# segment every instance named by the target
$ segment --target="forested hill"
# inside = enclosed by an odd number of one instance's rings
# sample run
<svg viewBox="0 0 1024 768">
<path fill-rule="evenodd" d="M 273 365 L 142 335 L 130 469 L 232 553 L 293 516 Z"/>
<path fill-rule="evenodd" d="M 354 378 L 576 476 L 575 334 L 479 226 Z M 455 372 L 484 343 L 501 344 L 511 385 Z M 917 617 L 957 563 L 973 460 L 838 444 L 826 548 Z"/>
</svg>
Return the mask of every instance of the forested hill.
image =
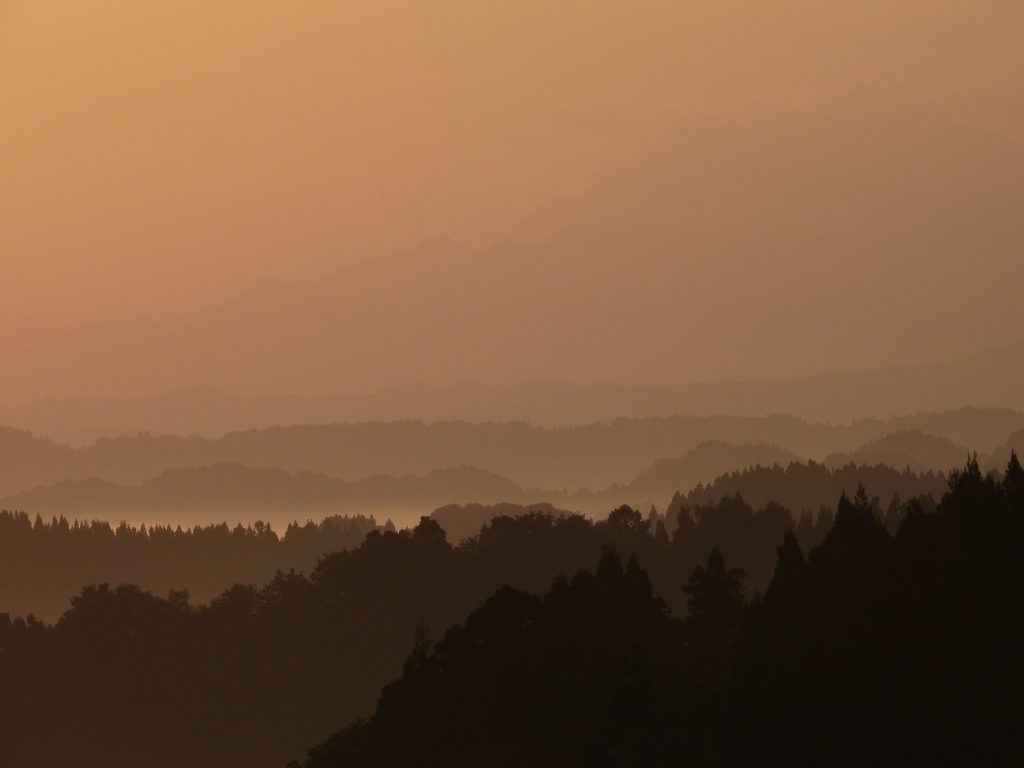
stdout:
<svg viewBox="0 0 1024 768">
<path fill-rule="evenodd" d="M 488 470 L 466 466 L 434 471 L 424 476 L 377 476 L 349 482 L 317 473 L 221 464 L 208 467 L 170 469 L 139 485 L 121 485 L 96 478 L 58 483 L 0 499 L 0 507 L 44 515 L 166 524 L 197 525 L 222 516 L 252 522 L 259 517 L 280 526 L 297 519 L 318 518 L 334 514 L 374 514 L 409 522 L 440 506 L 468 504 L 550 504 L 598 516 L 623 503 L 665 510 L 671 498 L 676 511 L 680 497 L 695 505 L 740 493 L 759 506 L 774 500 L 798 513 L 830 505 L 843 492 L 851 493 L 860 483 L 872 488 L 888 503 L 894 492 L 903 498 L 941 494 L 945 481 L 943 473 L 899 471 L 881 465 L 873 467 L 853 465 L 832 469 L 820 464 L 795 462 L 792 455 L 773 446 L 736 446 L 720 443 L 704 443 L 681 457 L 663 459 L 625 485 L 614 484 L 598 491 L 525 488 Z M 718 478 L 705 486 L 699 482 L 708 478 Z"/>
<path fill-rule="evenodd" d="M 64 495 L 61 509 L 42 519 L 22 513 L 0 513 L 0 610 L 56 618 L 83 584 L 98 582 L 129 582 L 151 590 L 187 589 L 204 601 L 236 581 L 260 583 L 279 569 L 310 570 L 322 553 L 358 546 L 378 522 L 350 510 L 365 509 L 365 498 L 399 500 L 433 516 L 454 546 L 477 533 L 494 518 L 532 513 L 567 515 L 582 500 L 594 505 L 603 519 L 629 495 L 622 488 L 584 497 L 552 494 L 558 503 L 535 503 L 540 493 L 507 493 L 506 483 L 488 484 L 488 475 L 467 470 L 424 478 L 376 478 L 364 484 L 234 466 L 169 472 L 156 483 L 137 488 L 112 487 L 99 481 L 64 484 L 41 492 L 75 491 Z M 692 534 L 684 551 L 695 553 L 722 545 L 748 569 L 751 585 L 762 589 L 770 575 L 771 562 L 756 553 L 771 553 L 774 540 L 792 527 L 805 544 L 814 544 L 826 532 L 832 517 L 817 514 L 822 507 L 833 508 L 842 493 L 852 494 L 862 484 L 881 499 L 876 510 L 894 526 L 905 503 L 918 496 L 926 507 L 942 494 L 946 481 L 941 475 L 900 472 L 883 467 L 850 467 L 833 471 L 818 464 L 791 464 L 726 475 L 688 495 L 677 494 L 666 514 L 648 514 L 645 525 L 652 537 L 663 524 L 667 535 L 675 535 L 680 511 L 685 505 Z M 136 527 L 116 522 L 142 502 L 161 506 L 181 525 Z M 233 515 L 255 518 L 261 511 L 274 513 L 250 526 L 209 525 L 206 521 Z M 490 493 L 496 501 L 490 504 L 439 504 L 435 500 Z M 288 525 L 293 520 L 327 516 L 321 524 Z M 337 517 L 336 508 L 347 505 L 352 517 Z M 185 523 L 189 515 L 203 522 Z M 666 490 L 662 505 L 672 497 Z"/>
<path fill-rule="evenodd" d="M 917 497 L 939 499 L 946 490 L 947 478 L 944 473 L 928 471 L 919 474 L 907 469 L 897 470 L 884 465 L 860 466 L 854 464 L 833 468 L 814 462 L 796 462 L 783 466 L 758 466 L 722 475 L 712 482 L 699 485 L 686 494 L 676 494 L 669 508 L 668 517 L 671 522 L 676 512 L 684 506 L 694 509 L 718 503 L 722 499 L 738 495 L 756 508 L 773 501 L 797 513 L 816 513 L 823 507 L 834 507 L 834 500 L 845 494 L 852 495 L 860 485 L 869 489 L 882 508 L 887 508 L 894 496 L 903 501 Z"/>
<path fill-rule="evenodd" d="M 119 520 L 128 515 L 137 518 L 147 513 L 165 512 L 183 523 L 182 516 L 203 519 L 219 515 L 310 516 L 394 509 L 417 509 L 427 511 L 448 501 L 461 503 L 480 500 L 533 501 L 552 495 L 526 489 L 489 471 L 466 466 L 433 471 L 424 477 L 409 475 L 401 477 L 381 475 L 350 482 L 311 472 L 291 473 L 281 469 L 251 467 L 237 464 L 219 464 L 207 467 L 166 469 L 157 477 L 137 485 L 122 485 L 97 478 L 65 481 L 18 494 L 0 500 L 5 507 L 50 515 L 85 516 Z"/>
<path fill-rule="evenodd" d="M 278 768 L 318 742 L 306 767 L 474 766 L 488 764 L 580 766 L 691 764 L 703 768 L 766 765 L 869 765 L 909 765 L 924 753 L 931 765 L 1009 765 L 1018 764 L 1024 622 L 1020 563 L 1024 560 L 1024 470 L 1014 461 L 1000 481 L 983 475 L 976 463 L 953 475 L 948 491 L 933 511 L 917 500 L 884 510 L 871 503 L 874 488 L 834 500 L 835 513 L 797 519 L 776 503 L 756 509 L 734 496 L 683 513 L 672 535 L 661 520 L 621 506 L 600 522 L 542 511 L 493 518 L 477 536 L 454 548 L 437 522 L 425 517 L 412 531 L 370 531 L 362 545 L 321 557 L 309 575 L 280 573 L 262 588 L 237 585 L 203 606 L 176 590 L 165 598 L 129 585 L 84 588 L 54 625 L 0 614 L 0 764 L 31 768 L 71 765 L 81 768 Z M 46 535 L 63 546 L 68 532 L 59 525 Z"/>
<path fill-rule="evenodd" d="M 396 529 L 390 521 L 380 525 L 374 518 L 360 515 L 324 518 L 320 523 L 290 524 L 279 534 L 261 520 L 252 525 L 230 527 L 225 523 L 183 527 L 112 525 L 105 521 L 70 521 L 62 516 L 48 521 L 22 513 L 0 511 L 0 611 L 22 616 L 32 614 L 47 621 L 54 621 L 69 607 L 71 598 L 87 583 L 130 583 L 165 595 L 170 590 L 187 590 L 196 601 L 208 601 L 235 583 L 263 583 L 271 579 L 276 571 L 310 571 L 324 553 L 359 547 L 370 531 Z"/>
<path fill-rule="evenodd" d="M 963 464 L 970 453 L 968 449 L 946 438 L 937 437 L 918 430 L 908 430 L 893 433 L 867 443 L 854 451 L 832 453 L 822 462 L 831 467 L 841 467 L 852 463 L 862 465 L 876 465 L 881 464 L 900 469 L 909 468 L 915 471 L 938 470 L 945 471 Z M 1008 453 L 999 457 L 1003 466 L 1008 458 Z"/>
<path fill-rule="evenodd" d="M 934 513 L 913 509 L 894 535 L 881 525 L 865 495 L 840 500 L 832 530 L 811 552 L 790 536 L 779 546 L 774 575 L 764 597 L 744 598 L 742 572 L 715 550 L 685 584 L 689 613 L 681 622 L 667 613 L 640 561 L 605 552 L 595 568 L 555 579 L 543 597 L 505 586 L 432 645 L 420 634 L 399 678 L 385 688 L 372 717 L 349 725 L 316 747 L 297 768 L 388 768 L 395 766 L 555 765 L 576 768 L 686 765 L 695 768 L 761 768 L 765 766 L 1012 766 L 1024 760 L 1019 729 L 1024 712 L 1024 569 L 1024 471 L 1014 459 L 1002 483 L 984 478 L 975 463 L 956 475 Z"/>
<path fill-rule="evenodd" d="M 1024 413 L 992 409 L 965 409 L 882 421 L 866 420 L 844 425 L 813 424 L 789 416 L 625 419 L 568 428 L 541 428 L 522 423 L 415 422 L 409 421 L 278 427 L 231 433 L 218 438 L 137 435 L 101 439 L 86 447 L 74 448 L 16 429 L 0 428 L 0 497 L 65 480 L 97 478 L 132 486 L 152 479 L 168 468 L 210 466 L 221 463 L 315 472 L 351 482 L 375 475 L 424 475 L 434 470 L 467 465 L 484 468 L 527 488 L 602 489 L 614 483 L 626 484 L 661 458 L 679 457 L 707 440 L 742 445 L 771 445 L 802 458 L 821 460 L 831 453 L 854 451 L 891 433 L 918 430 L 983 455 L 1008 446 L 1007 435 L 1024 427 Z M 1003 466 L 1009 452 L 994 458 Z M 929 467 L 946 470 L 956 465 Z"/>
<path fill-rule="evenodd" d="M 143 397 L 75 397 L 37 400 L 17 406 L 0 407 L 0 422 L 78 444 L 113 434 L 196 434 L 211 438 L 235 431 L 279 425 L 400 420 L 494 422 L 522 421 L 537 425 L 559 426 L 684 413 L 701 416 L 725 413 L 756 416 L 786 412 L 811 421 L 838 422 L 895 414 L 912 414 L 921 410 L 942 411 L 970 404 L 1020 410 L 1024 403 L 1013 383 L 1021 377 L 1024 347 L 1017 345 L 987 350 L 963 360 L 943 364 L 828 373 L 800 379 L 765 381 L 706 381 L 680 385 L 634 386 L 602 381 L 586 384 L 543 378 L 503 385 L 466 382 L 436 386 L 421 384 L 395 386 L 369 393 L 308 397 L 289 395 L 238 397 L 210 386 L 188 386 L 194 382 L 154 382 L 151 392 L 170 385 L 174 390 Z M 121 329 L 126 336 L 135 338 L 129 358 L 153 352 L 145 339 L 156 329 L 145 324 Z M 40 390 L 14 382 L 23 394 L 5 402 L 22 402 L 39 396 Z M 892 425 L 893 429 L 929 428 L 913 418 Z M 324 386 L 337 387 L 337 380 Z"/>
</svg>

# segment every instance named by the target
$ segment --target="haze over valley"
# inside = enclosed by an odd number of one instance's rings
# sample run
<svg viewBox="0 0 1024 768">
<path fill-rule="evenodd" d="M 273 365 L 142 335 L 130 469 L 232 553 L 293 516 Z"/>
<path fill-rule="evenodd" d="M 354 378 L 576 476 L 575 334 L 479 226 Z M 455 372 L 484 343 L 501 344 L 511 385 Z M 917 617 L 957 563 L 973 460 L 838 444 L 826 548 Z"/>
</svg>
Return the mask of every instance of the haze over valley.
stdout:
<svg viewBox="0 0 1024 768">
<path fill-rule="evenodd" d="M 6 0 L 0 11 L 0 766 L 24 768 L 605 768 L 817 766 L 1004 766 L 1024 764 L 1024 465 L 1024 7 L 1019 0 L 749 1 L 352 0 L 342 3 Z"/>
</svg>

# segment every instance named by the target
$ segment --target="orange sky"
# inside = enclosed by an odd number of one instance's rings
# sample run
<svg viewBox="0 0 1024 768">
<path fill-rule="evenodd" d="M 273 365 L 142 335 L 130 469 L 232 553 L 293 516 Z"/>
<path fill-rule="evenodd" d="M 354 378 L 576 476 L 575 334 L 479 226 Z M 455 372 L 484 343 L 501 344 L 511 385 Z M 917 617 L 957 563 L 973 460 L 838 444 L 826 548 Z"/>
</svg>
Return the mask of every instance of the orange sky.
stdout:
<svg viewBox="0 0 1024 768">
<path fill-rule="evenodd" d="M 824 241 L 837 236 L 830 223 L 844 218 L 847 189 L 818 200 L 816 182 L 831 163 L 848 183 L 851 207 L 903 189 L 911 197 L 922 193 L 893 174 L 920 171 L 925 190 L 960 184 L 945 200 L 977 199 L 976 218 L 1019 198 L 1024 182 L 1013 170 L 989 178 L 986 169 L 1014 168 L 1024 144 L 1024 9 L 1019 0 L 899 0 L 856 2 L 697 0 L 690 2 L 476 2 L 186 1 L 0 2 L 0 288 L 7 333 L 0 343 L 29 340 L 40 324 L 18 322 L 9 313 L 48 322 L 115 321 L 146 315 L 167 323 L 231 298 L 265 274 L 301 284 L 442 233 L 478 249 L 507 238 L 540 243 L 566 225 L 596 231 L 619 219 L 618 234 L 643 231 L 634 248 L 658 250 L 657 226 L 701 226 L 700 240 L 673 240 L 672 258 L 710 284 L 727 282 L 764 262 L 755 245 L 758 228 L 820 231 Z M 925 306 L 962 287 L 973 253 L 961 265 L 936 263 L 926 244 L 900 249 L 900 239 L 921 223 L 962 214 L 955 210 L 885 222 L 886 254 L 879 263 L 896 282 L 923 272 L 947 274 L 905 299 Z M 1024 239 L 1005 216 L 963 223 L 978 230 L 986 269 L 1016 280 Z M 802 255 L 778 266 L 811 295 L 851 272 L 824 248 L 814 260 Z M 700 253 L 700 242 L 715 252 L 739 223 L 754 233 L 727 260 Z M 773 197 L 777 179 L 806 198 L 794 207 Z M 845 148 L 811 146 L 798 168 L 790 162 L 808 142 L 836 140 Z M 801 129 L 816 120 L 833 126 L 823 134 Z M 985 346 L 983 324 L 970 331 Z M 984 320 L 1011 323 L 1014 315 Z"/>
</svg>

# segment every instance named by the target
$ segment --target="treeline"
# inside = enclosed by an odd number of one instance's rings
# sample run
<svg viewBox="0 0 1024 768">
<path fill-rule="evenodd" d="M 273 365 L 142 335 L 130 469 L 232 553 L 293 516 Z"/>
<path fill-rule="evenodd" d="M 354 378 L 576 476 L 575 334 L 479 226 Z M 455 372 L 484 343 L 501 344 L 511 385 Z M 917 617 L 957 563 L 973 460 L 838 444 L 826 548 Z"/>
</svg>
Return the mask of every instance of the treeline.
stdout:
<svg viewBox="0 0 1024 768">
<path fill-rule="evenodd" d="M 78 522 L 59 516 L 47 523 L 36 514 L 34 524 L 25 513 L 0 513 L 0 610 L 17 615 L 32 613 L 51 621 L 60 615 L 84 583 L 130 583 L 165 595 L 169 589 L 188 590 L 195 600 L 207 601 L 234 583 L 265 583 L 278 570 L 310 571 L 321 554 L 360 545 L 364 535 L 378 525 L 371 516 L 331 516 L 321 524 L 289 525 L 281 538 L 266 524 L 231 529 L 225 524 L 187 529 L 114 527 L 105 522 Z M 840 496 L 864 485 L 881 495 L 873 504 L 894 531 L 906 502 L 915 497 L 926 507 L 942 494 L 946 481 L 941 473 L 916 474 L 883 467 L 846 467 L 834 470 L 812 462 L 769 467 L 760 466 L 722 477 L 683 496 L 677 493 L 664 515 L 647 516 L 647 531 L 653 540 L 661 523 L 669 535 L 675 534 L 681 512 L 685 509 L 683 534 L 673 559 L 644 560 L 655 571 L 692 568 L 715 545 L 741 560 L 753 588 L 763 589 L 771 575 L 773 546 L 784 530 L 795 529 L 804 545 L 814 547 L 831 525 L 831 507 Z M 499 515 L 514 516 L 530 511 L 569 514 L 548 503 L 528 505 L 507 503 L 491 505 L 447 505 L 432 513 L 454 545 L 480 532 L 482 525 Z M 232 467 L 177 471 L 203 489 L 218 478 L 226 481 L 213 496 L 222 499 L 226 489 L 244 487 L 249 498 L 267 490 L 260 471 Z"/>
<path fill-rule="evenodd" d="M 195 600 L 207 601 L 233 583 L 265 583 L 277 569 L 309 571 L 321 554 L 361 544 L 363 535 L 378 524 L 371 516 L 330 516 L 322 524 L 290 525 L 280 539 L 265 523 L 248 529 L 223 525 L 186 529 L 113 527 L 105 522 L 78 522 L 57 516 L 46 522 L 37 514 L 33 523 L 25 513 L 0 514 L 0 610 L 19 615 L 33 613 L 50 621 L 59 616 L 84 583 L 129 583 L 164 594 L 170 589 L 188 589 Z M 655 535 L 659 520 L 672 535 L 684 505 L 696 525 L 694 541 L 683 548 L 696 554 L 672 567 L 692 567 L 712 546 L 722 546 L 741 557 L 755 587 L 762 588 L 771 574 L 771 562 L 757 552 L 771 553 L 773 537 L 793 526 L 806 546 L 817 544 L 831 523 L 831 512 L 819 513 L 862 484 L 879 493 L 878 512 L 897 522 L 904 502 L 917 497 L 926 506 L 942 494 L 946 480 L 941 473 L 916 474 L 883 467 L 845 467 L 834 471 L 814 462 L 754 468 L 724 476 L 683 496 L 677 492 L 665 515 L 649 517 L 649 534 Z M 304 472 L 296 477 L 282 471 L 223 466 L 214 468 L 177 470 L 150 484 L 166 497 L 178 500 L 184 510 L 200 508 L 200 499 L 215 513 L 223 513 L 225 499 L 257 500 L 286 500 L 296 505 L 318 502 L 306 512 L 325 508 L 324 483 Z M 478 533 L 486 522 L 500 515 L 513 516 L 532 510 L 568 515 L 548 502 L 525 506 L 509 502 L 491 505 L 448 505 L 433 512 L 452 545 Z M 458 497 L 451 484 L 480 492 L 479 473 L 467 470 L 434 474 L 442 489 L 418 505 L 429 507 L 431 498 Z M 739 495 L 743 503 L 733 501 L 704 518 L 706 509 Z M 375 478 L 374 489 L 399 482 L 392 478 Z M 772 498 L 791 512 L 775 513 Z M 416 488 L 416 478 L 406 478 L 403 488 Z M 720 527 L 730 513 L 734 518 L 726 531 Z M 109 514 L 125 513 L 126 508 L 107 509 Z M 342 487 L 361 485 L 329 481 Z M 241 507 L 236 511 L 252 513 L 252 509 Z M 288 480 L 282 487 L 278 474 Z M 102 515 L 103 504 L 94 505 Z"/>
<path fill-rule="evenodd" d="M 400 678 L 385 688 L 373 715 L 334 734 L 292 768 L 386 768 L 409 765 L 452 768 L 555 765 L 565 768 L 827 766 L 1005 766 L 1022 764 L 1021 724 L 1024 714 L 1024 471 L 1014 455 L 1001 483 L 983 475 L 974 461 L 950 478 L 949 491 L 931 514 L 912 504 L 893 536 L 880 521 L 866 494 L 840 500 L 831 531 L 806 557 L 796 537 L 788 534 L 778 549 L 774 575 L 764 595 L 744 596 L 743 576 L 717 549 L 691 575 L 685 588 L 689 611 L 685 619 L 672 618 L 635 556 L 624 566 L 616 553 L 605 552 L 594 571 L 557 578 L 543 597 L 505 586 L 460 624 L 450 628 L 432 650 L 426 632 L 419 632 Z"/>
<path fill-rule="evenodd" d="M 798 521 L 802 541 L 815 543 L 811 529 L 822 526 L 828 531 L 836 500 L 843 494 L 852 494 L 859 485 L 878 491 L 871 503 L 889 518 L 889 526 L 898 524 L 900 510 L 907 499 L 918 498 L 926 508 L 945 492 L 947 481 L 945 473 L 932 471 L 916 473 L 907 469 L 899 470 L 883 465 L 870 466 L 849 464 L 836 469 L 817 462 L 752 463 L 745 470 L 720 475 L 710 484 L 699 483 L 687 495 L 674 491 L 664 514 L 654 513 L 651 532 L 658 520 L 662 520 L 669 534 L 675 530 L 680 510 L 686 508 L 691 516 L 699 518 L 705 508 L 715 506 L 724 499 L 739 496 L 751 508 L 761 509 L 773 502 L 791 512 Z M 497 516 L 524 510 L 519 504 L 449 504 L 434 511 L 432 515 L 449 534 L 450 541 L 456 543 L 479 532 L 483 524 Z M 644 473 L 628 486 L 614 486 L 599 495 L 579 492 L 558 501 L 572 503 L 614 500 L 617 505 L 639 487 L 641 499 L 655 487 L 649 479 L 658 475 L 661 488 L 672 488 L 673 479 L 683 473 L 671 471 L 680 459 L 667 459 L 657 462 L 650 472 Z M 751 459 L 768 446 L 728 446 L 718 443 L 704 443 L 689 455 L 716 454 L 726 449 Z M 552 503 L 542 502 L 525 508 L 560 512 Z M 683 481 L 674 487 L 686 486 Z"/>
<path fill-rule="evenodd" d="M 666 513 L 671 522 L 682 505 L 694 508 L 716 503 L 724 498 L 738 495 L 757 508 L 774 501 L 799 515 L 806 513 L 814 514 L 824 507 L 831 507 L 842 494 L 851 495 L 859 485 L 869 488 L 880 504 L 888 506 L 894 497 L 904 500 L 920 497 L 941 498 L 947 487 L 947 478 L 944 472 L 930 471 L 916 473 L 908 469 L 899 470 L 882 464 L 873 466 L 850 464 L 832 469 L 821 463 L 810 461 L 806 463 L 792 462 L 787 465 L 757 466 L 721 475 L 709 484 L 699 484 L 687 494 L 676 493 Z"/>
<path fill-rule="evenodd" d="M 2 506 L 51 515 L 138 516 L 155 513 L 178 518 L 230 514 L 280 519 L 382 510 L 410 512 L 449 503 L 518 503 L 545 502 L 596 514 L 623 503 L 664 505 L 678 490 L 698 487 L 693 502 L 702 503 L 714 493 L 741 492 L 754 486 L 758 504 L 784 493 L 797 512 L 833 504 L 839 493 L 865 480 L 883 493 L 942 492 L 944 475 L 930 471 L 919 475 L 884 468 L 849 465 L 834 471 L 811 462 L 803 475 L 795 468 L 779 479 L 756 472 L 729 487 L 729 479 L 716 481 L 717 489 L 699 485 L 699 481 L 741 468 L 791 467 L 795 456 L 772 446 L 705 442 L 679 457 L 660 460 L 626 485 L 613 484 L 602 492 L 528 489 L 487 470 L 466 466 L 434 471 L 423 477 L 379 475 L 350 482 L 307 471 L 292 473 L 282 469 L 231 464 L 169 469 L 137 486 L 126 486 L 97 478 L 64 481 L 0 499 Z"/>
<path fill-rule="evenodd" d="M 507 479 L 485 470 L 464 466 L 433 471 L 423 477 L 379 475 L 349 482 L 313 472 L 292 473 L 281 469 L 233 464 L 217 464 L 212 466 L 171 468 L 139 485 L 126 486 L 97 478 L 85 480 L 66 480 L 51 486 L 40 487 L 0 500 L 10 507 L 41 511 L 46 515 L 63 514 L 121 515 L 151 513 L 182 515 L 199 513 L 220 514 L 226 511 L 269 516 L 318 515 L 348 510 L 354 512 L 376 509 L 417 508 L 436 506 L 445 502 L 478 499 L 532 500 L 543 493 L 524 489 Z"/>
<path fill-rule="evenodd" d="M 756 510 L 740 498 L 730 497 L 712 506 L 681 510 L 672 535 L 661 518 L 622 505 L 601 522 L 542 510 L 491 519 L 476 536 L 453 548 L 438 522 L 425 516 L 414 530 L 370 530 L 361 546 L 322 556 L 309 574 L 279 573 L 262 588 L 238 584 L 204 605 L 196 605 L 183 590 L 162 597 L 134 586 L 93 585 L 81 591 L 55 625 L 0 615 L 0 764 L 26 766 L 214 766 L 279 767 L 344 723 L 370 714 L 383 686 L 400 672 L 418 625 L 440 632 L 458 622 L 502 586 L 535 594 L 544 592 L 559 574 L 571 574 L 598 561 L 606 549 L 636 556 L 648 573 L 652 591 L 677 616 L 686 615 L 685 579 L 717 547 L 732 565 L 745 569 L 748 589 L 763 590 L 772 578 L 775 547 L 793 530 L 809 548 L 825 538 L 832 519 L 826 514 L 800 521 L 776 503 Z M 40 538 L 68 536 L 59 521 Z M 917 506 L 901 504 L 894 513 L 902 517 Z M 147 531 L 148 547 L 162 540 Z M 259 546 L 260 534 L 253 528 L 252 545 Z"/>
<path fill-rule="evenodd" d="M 231 528 L 225 523 L 184 529 L 158 525 L 134 527 L 123 522 L 116 527 L 105 521 L 68 521 L 63 515 L 46 522 L 37 514 L 34 521 L 24 512 L 0 511 L 0 611 L 21 615 L 33 614 L 53 620 L 69 607 L 69 600 L 85 583 L 132 583 L 161 593 L 187 588 L 197 600 L 209 600 L 234 583 L 266 583 L 279 570 L 311 570 L 322 553 L 360 546 L 368 532 L 381 528 L 373 517 L 361 516 L 332 516 L 319 523 L 290 524 L 280 538 L 265 522 Z"/>
<path fill-rule="evenodd" d="M 966 448 L 948 439 L 934 436 L 918 430 L 909 430 L 889 434 L 882 438 L 870 442 L 851 452 L 838 452 L 826 456 L 823 461 L 828 467 L 842 467 L 852 463 L 872 466 L 882 464 L 896 468 L 909 468 L 915 471 L 924 471 L 929 469 L 946 471 L 962 465 L 969 453 Z M 997 463 L 992 456 L 978 456 L 979 464 L 984 469 L 1004 466 L 1009 455 L 1007 450 L 1006 458 Z"/>
<path fill-rule="evenodd" d="M 547 502 L 525 505 L 507 502 L 487 505 L 474 503 L 464 504 L 450 504 L 437 508 L 429 516 L 437 522 L 445 532 L 448 542 L 456 545 L 480 533 L 484 526 L 497 517 L 517 517 L 525 514 L 537 512 L 558 516 L 573 515 L 572 511 L 558 508 Z"/>
</svg>

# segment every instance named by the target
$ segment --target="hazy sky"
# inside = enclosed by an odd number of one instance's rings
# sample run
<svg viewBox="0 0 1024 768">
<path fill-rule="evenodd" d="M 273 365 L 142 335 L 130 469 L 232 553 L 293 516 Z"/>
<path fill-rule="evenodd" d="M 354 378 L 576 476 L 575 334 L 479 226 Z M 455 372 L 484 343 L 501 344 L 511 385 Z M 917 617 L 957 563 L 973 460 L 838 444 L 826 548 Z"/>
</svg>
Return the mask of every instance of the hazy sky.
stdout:
<svg viewBox="0 0 1024 768">
<path fill-rule="evenodd" d="M 714 284 L 781 259 L 781 273 L 809 296 L 855 274 L 848 251 L 833 264 L 828 247 L 785 261 L 777 243 L 759 253 L 757 233 L 782 228 L 829 240 L 849 231 L 851 211 L 879 218 L 865 226 L 888 240 L 883 255 L 857 269 L 885 268 L 893 281 L 928 272 L 932 282 L 905 298 L 913 310 L 959 290 L 977 257 L 1004 281 L 1024 278 L 1024 237 L 1005 208 L 1024 199 L 1024 4 L 1018 0 L 870 0 L 863 2 L 704 0 L 661 2 L 484 2 L 186 1 L 0 2 L 0 286 L 3 312 L 60 322 L 127 319 L 144 314 L 166 322 L 232 297 L 264 274 L 302 283 L 441 234 L 480 249 L 507 238 L 540 243 L 563 228 L 604 232 L 617 220 L 616 237 L 638 236 L 633 249 L 665 247 L 672 258 Z M 927 245 L 898 246 L 915 228 L 953 217 L 987 254 L 939 264 Z M 713 257 L 739 228 L 749 236 L 724 259 Z M 697 239 L 657 238 L 666 227 L 701 232 Z M 943 204 L 917 216 L 917 199 L 932 192 Z"/>
</svg>

